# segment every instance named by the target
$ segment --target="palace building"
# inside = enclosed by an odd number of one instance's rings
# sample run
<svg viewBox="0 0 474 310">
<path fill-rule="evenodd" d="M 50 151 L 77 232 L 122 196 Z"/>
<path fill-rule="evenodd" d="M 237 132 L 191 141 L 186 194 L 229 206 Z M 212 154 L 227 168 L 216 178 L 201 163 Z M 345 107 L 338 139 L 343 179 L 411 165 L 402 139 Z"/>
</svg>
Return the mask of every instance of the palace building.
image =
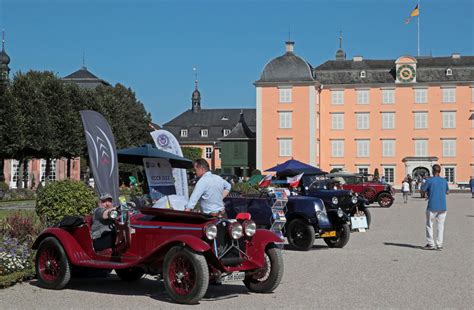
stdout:
<svg viewBox="0 0 474 310">
<path fill-rule="evenodd" d="M 263 170 L 293 157 L 328 171 L 336 167 L 353 172 L 373 173 L 376 167 L 387 181 L 399 185 L 407 174 L 418 176 L 429 175 L 433 164 L 437 163 L 442 166 L 442 173 L 452 185 L 469 182 L 470 175 L 474 175 L 474 57 L 455 53 L 447 57 L 416 57 L 405 55 L 395 59 L 383 60 L 365 59 L 359 55 L 347 60 L 341 45 L 334 60 L 329 60 L 314 68 L 304 59 L 294 53 L 294 42 L 286 42 L 286 53 L 266 63 L 259 80 L 255 81 L 256 91 L 257 125 L 257 168 Z"/>
</svg>

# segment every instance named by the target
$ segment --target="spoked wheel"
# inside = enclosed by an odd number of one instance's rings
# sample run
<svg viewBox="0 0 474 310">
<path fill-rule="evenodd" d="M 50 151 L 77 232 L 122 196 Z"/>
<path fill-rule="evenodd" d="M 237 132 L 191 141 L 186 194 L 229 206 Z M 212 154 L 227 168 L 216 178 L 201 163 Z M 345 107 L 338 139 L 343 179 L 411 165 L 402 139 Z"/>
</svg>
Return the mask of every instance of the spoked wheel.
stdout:
<svg viewBox="0 0 474 310">
<path fill-rule="evenodd" d="M 126 282 L 133 282 L 138 280 L 141 279 L 144 273 L 143 269 L 142 269 L 138 267 L 129 267 L 131 268 L 120 269 L 116 269 L 115 271 L 118 277 L 122 280 Z"/>
<path fill-rule="evenodd" d="M 315 231 L 313 226 L 304 221 L 300 219 L 294 219 L 289 223 L 287 233 L 288 241 L 291 246 L 295 249 L 301 251 L 306 251 L 310 249 L 313 245 L 315 237 Z"/>
<path fill-rule="evenodd" d="M 188 249 L 181 246 L 175 246 L 169 250 L 165 257 L 163 267 L 163 275 L 165 287 L 168 294 L 178 303 L 191 304 L 197 303 L 205 294 L 207 290 L 209 281 L 209 272 L 206 260 L 202 254 L 196 253 Z"/>
<path fill-rule="evenodd" d="M 324 238 L 325 243 L 331 248 L 342 248 L 348 243 L 350 236 L 350 228 L 349 224 L 342 224 L 337 228 L 336 233 L 336 237 L 332 237 Z"/>
<path fill-rule="evenodd" d="M 375 189 L 371 187 L 366 187 L 361 193 L 361 195 L 371 203 L 375 201 L 376 197 L 376 193 L 377 193 Z"/>
<path fill-rule="evenodd" d="M 391 194 L 387 193 L 380 193 L 378 197 L 378 203 L 380 207 L 387 208 L 391 207 L 391 206 L 393 203 L 394 199 Z"/>
<path fill-rule="evenodd" d="M 35 266 L 36 272 L 40 286 L 50 289 L 62 289 L 67 285 L 71 277 L 71 268 L 64 250 L 59 241 L 53 237 L 48 237 L 40 243 L 36 256 Z"/>
<path fill-rule="evenodd" d="M 283 260 L 281 250 L 274 245 L 269 245 L 265 251 L 264 257 L 265 261 L 264 267 L 256 272 L 248 273 L 244 281 L 245 286 L 252 292 L 263 293 L 270 293 L 274 291 L 278 286 L 282 278 L 284 269 Z"/>
</svg>

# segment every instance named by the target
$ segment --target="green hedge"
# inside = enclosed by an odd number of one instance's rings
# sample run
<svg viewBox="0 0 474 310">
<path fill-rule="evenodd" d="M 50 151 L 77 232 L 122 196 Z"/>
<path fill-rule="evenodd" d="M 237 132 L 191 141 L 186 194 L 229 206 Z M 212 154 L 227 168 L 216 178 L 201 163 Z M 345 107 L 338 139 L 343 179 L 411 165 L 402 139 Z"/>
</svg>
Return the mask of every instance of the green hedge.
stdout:
<svg viewBox="0 0 474 310">
<path fill-rule="evenodd" d="M 5 275 L 0 275 L 0 288 L 5 288 L 13 285 L 16 283 L 35 278 L 35 271 L 34 267 L 31 267 L 31 268 L 16 272 Z"/>
</svg>

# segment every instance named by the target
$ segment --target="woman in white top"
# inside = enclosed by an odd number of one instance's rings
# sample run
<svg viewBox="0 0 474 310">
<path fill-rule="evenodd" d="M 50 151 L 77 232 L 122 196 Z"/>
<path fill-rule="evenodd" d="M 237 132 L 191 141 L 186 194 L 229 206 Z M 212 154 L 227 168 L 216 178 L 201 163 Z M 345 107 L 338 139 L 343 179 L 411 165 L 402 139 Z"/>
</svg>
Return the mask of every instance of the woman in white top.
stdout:
<svg viewBox="0 0 474 310">
<path fill-rule="evenodd" d="M 408 195 L 410 190 L 410 186 L 407 179 L 405 178 L 402 183 L 402 190 L 404 201 L 404 203 L 407 203 L 408 201 Z"/>
</svg>

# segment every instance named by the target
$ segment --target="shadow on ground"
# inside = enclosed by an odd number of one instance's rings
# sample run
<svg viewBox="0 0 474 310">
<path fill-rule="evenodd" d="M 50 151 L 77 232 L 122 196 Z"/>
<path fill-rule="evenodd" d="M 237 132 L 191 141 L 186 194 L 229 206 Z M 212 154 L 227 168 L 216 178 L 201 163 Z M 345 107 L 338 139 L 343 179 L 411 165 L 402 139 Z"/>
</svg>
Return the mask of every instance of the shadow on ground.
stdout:
<svg viewBox="0 0 474 310">
<path fill-rule="evenodd" d="M 418 249 L 423 249 L 423 246 L 408 244 L 400 243 L 384 242 L 384 245 L 393 246 L 409 248 Z"/>
</svg>

